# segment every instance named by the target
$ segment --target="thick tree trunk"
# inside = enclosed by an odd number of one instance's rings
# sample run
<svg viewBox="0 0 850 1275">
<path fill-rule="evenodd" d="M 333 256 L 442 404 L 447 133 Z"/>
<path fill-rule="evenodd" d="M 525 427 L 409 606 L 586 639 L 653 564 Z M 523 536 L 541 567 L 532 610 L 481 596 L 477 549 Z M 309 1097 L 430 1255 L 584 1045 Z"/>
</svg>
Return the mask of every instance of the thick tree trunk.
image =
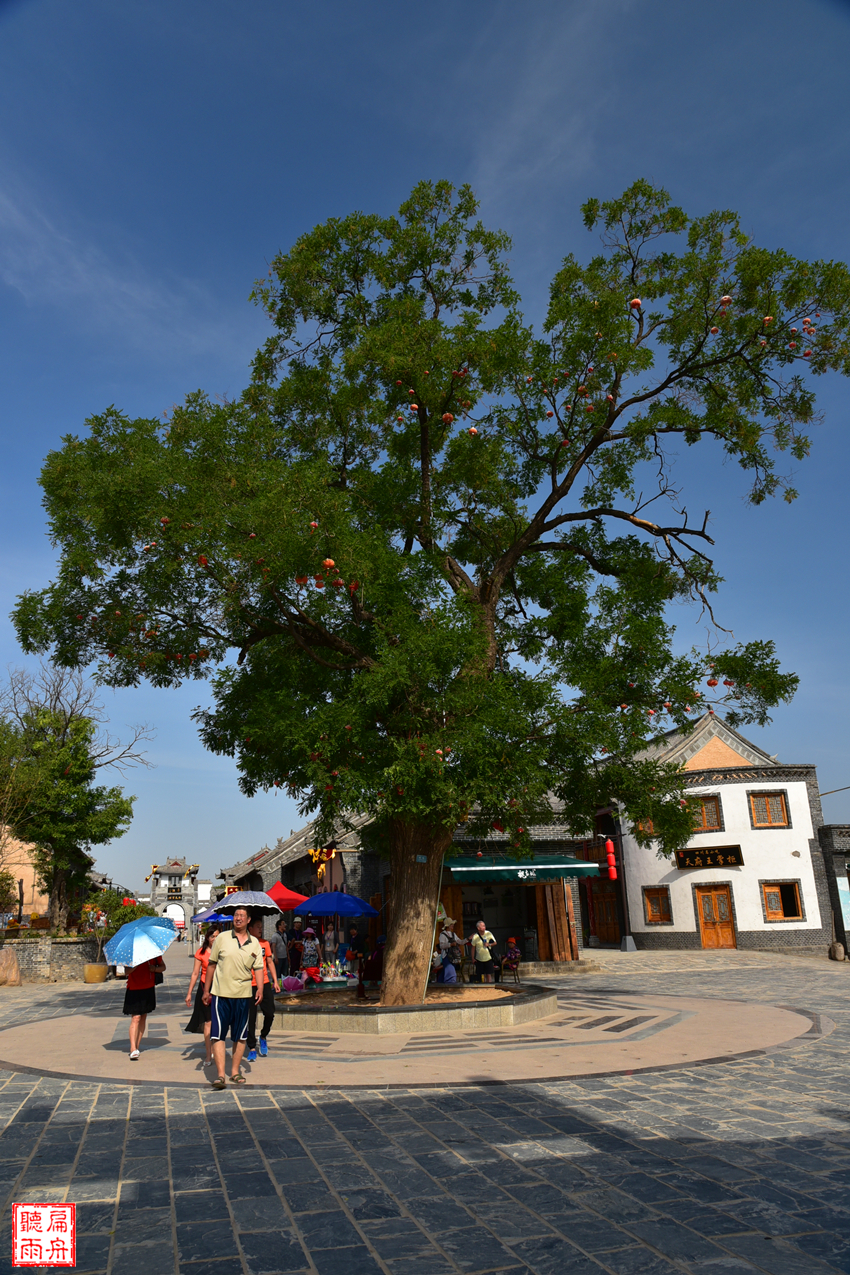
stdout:
<svg viewBox="0 0 850 1275">
<path fill-rule="evenodd" d="M 49 901 L 49 919 L 51 929 L 64 932 L 67 926 L 69 909 L 68 886 L 68 874 L 66 869 L 54 869 Z"/>
<path fill-rule="evenodd" d="M 385 1005 L 418 1004 L 422 1001 L 430 963 L 443 857 L 452 841 L 452 829 L 393 821 L 390 829 L 391 847 L 391 915 L 384 961 L 381 1003 Z"/>
</svg>

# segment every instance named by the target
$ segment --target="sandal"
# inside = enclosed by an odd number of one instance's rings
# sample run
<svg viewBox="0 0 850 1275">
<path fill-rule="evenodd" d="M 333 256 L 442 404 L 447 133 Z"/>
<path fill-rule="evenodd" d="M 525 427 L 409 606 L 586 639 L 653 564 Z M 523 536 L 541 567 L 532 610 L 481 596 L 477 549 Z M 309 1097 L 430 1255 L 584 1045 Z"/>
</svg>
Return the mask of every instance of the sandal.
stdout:
<svg viewBox="0 0 850 1275">
<path fill-rule="evenodd" d="M 215 1079 L 212 1083 L 211 1087 L 216 1090 L 224 1090 L 226 1087 L 226 1082 L 224 1078 L 220 1077 Z"/>
<path fill-rule="evenodd" d="M 232 1084 L 239 1085 L 244 1085 L 246 1082 L 246 1077 L 242 1073 L 238 1073 L 238 1074 L 230 1076 L 230 1080 Z"/>
</svg>

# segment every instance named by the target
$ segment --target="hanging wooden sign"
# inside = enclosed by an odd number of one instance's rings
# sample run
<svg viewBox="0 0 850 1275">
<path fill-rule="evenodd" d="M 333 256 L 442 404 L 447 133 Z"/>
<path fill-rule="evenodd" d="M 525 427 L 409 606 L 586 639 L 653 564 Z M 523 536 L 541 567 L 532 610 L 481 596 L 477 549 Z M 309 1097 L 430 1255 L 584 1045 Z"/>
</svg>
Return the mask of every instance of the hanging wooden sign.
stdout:
<svg viewBox="0 0 850 1275">
<path fill-rule="evenodd" d="M 717 868 L 731 866 L 743 866 L 743 857 L 740 845 L 723 847 L 700 848 L 684 850 L 675 852 L 676 865 L 680 870 L 700 868 Z"/>
</svg>

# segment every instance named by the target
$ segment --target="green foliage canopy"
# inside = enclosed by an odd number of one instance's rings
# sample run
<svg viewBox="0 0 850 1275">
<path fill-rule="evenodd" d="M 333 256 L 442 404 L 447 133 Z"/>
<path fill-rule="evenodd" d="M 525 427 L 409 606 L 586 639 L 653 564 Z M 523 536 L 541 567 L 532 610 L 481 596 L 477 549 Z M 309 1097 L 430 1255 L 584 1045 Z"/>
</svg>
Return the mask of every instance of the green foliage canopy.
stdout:
<svg viewBox="0 0 850 1275">
<path fill-rule="evenodd" d="M 525 321 L 507 267 L 508 238 L 481 225 L 471 190 L 425 181 L 392 217 L 358 213 L 320 225 L 279 256 L 252 293 L 274 325 L 244 392 L 232 403 L 194 393 L 166 419 L 130 419 L 110 407 L 48 457 L 41 480 L 61 567 L 51 586 L 21 598 L 14 617 L 25 650 L 51 650 L 61 665 L 99 664 L 99 677 L 115 686 L 211 677 L 215 704 L 197 714 L 206 747 L 237 757 L 244 792 L 283 784 L 331 835 L 346 810 L 370 812 L 383 827 L 502 827 L 520 853 L 536 820 L 551 822 L 550 793 L 575 832 L 590 828 L 597 808 L 620 801 L 631 818 L 651 820 L 663 851 L 685 844 L 692 825 L 676 772 L 644 751 L 664 729 L 688 724 L 711 699 L 733 723 L 767 722 L 770 707 L 792 696 L 797 678 L 781 671 L 769 640 L 685 657 L 675 652 L 670 602 L 690 598 L 707 607 L 718 584 L 707 521 L 691 525 L 670 482 L 670 444 L 714 444 L 748 474 L 751 502 L 796 494 L 777 466 L 777 453 L 804 459 L 815 414 L 813 376 L 850 370 L 850 275 L 843 264 L 804 261 L 754 245 L 730 211 L 689 218 L 663 191 L 638 181 L 619 199 L 585 204 L 585 223 L 601 232 L 602 249 L 585 265 L 568 256 L 554 278 L 541 332 Z M 649 473 L 656 475 L 651 501 L 640 500 Z"/>
</svg>

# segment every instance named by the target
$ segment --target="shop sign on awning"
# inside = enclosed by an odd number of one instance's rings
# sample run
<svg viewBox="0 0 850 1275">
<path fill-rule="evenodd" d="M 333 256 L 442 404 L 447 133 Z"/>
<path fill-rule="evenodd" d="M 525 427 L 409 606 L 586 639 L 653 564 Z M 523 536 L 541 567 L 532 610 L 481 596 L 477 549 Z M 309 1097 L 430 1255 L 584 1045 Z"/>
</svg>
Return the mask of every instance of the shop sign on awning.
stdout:
<svg viewBox="0 0 850 1275">
<path fill-rule="evenodd" d="M 500 855 L 464 855 L 445 859 L 445 867 L 451 869 L 454 881 L 460 884 L 473 884 L 477 882 L 510 881 L 525 884 L 565 879 L 570 877 L 599 876 L 599 864 L 578 859 L 568 855 L 543 855 L 539 854 L 529 859 L 514 859 Z"/>
</svg>

